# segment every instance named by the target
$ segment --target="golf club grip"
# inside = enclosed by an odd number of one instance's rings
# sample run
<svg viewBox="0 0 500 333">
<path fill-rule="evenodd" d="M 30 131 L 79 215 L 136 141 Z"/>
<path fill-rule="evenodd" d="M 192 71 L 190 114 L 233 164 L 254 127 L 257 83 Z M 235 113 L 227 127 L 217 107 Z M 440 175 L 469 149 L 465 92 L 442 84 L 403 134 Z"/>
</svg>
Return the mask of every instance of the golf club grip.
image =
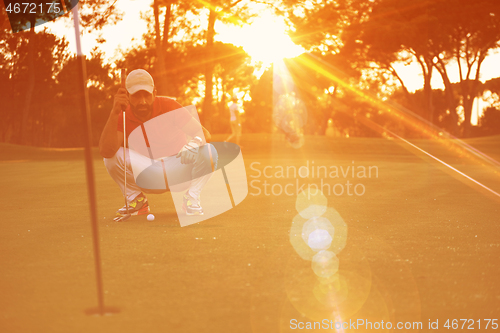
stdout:
<svg viewBox="0 0 500 333">
<path fill-rule="evenodd" d="M 126 83 L 125 85 L 126 79 L 126 69 L 121 69 L 121 86 L 122 88 L 126 88 Z"/>
<path fill-rule="evenodd" d="M 121 87 L 125 89 L 126 89 L 126 69 L 121 69 L 120 73 Z M 122 110 L 125 111 L 125 109 Z"/>
</svg>

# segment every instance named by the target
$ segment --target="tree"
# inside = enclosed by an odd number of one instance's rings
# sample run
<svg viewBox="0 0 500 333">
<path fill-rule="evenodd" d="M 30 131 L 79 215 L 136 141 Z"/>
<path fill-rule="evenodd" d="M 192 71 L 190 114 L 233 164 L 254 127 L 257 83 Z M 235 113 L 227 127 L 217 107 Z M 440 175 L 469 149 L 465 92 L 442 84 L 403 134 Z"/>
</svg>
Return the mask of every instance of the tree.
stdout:
<svg viewBox="0 0 500 333">
<path fill-rule="evenodd" d="M 295 82 L 299 83 L 299 89 L 303 90 L 301 94 L 306 101 L 310 115 L 308 123 L 308 133 L 323 133 L 332 114 L 332 109 L 338 108 L 335 117 L 338 121 L 334 122 L 339 131 L 352 134 L 356 132 L 353 126 L 358 124 L 347 120 L 349 112 L 354 113 L 357 100 L 353 94 L 349 94 L 347 86 L 351 85 L 363 90 L 363 85 L 373 87 L 374 80 L 361 83 L 361 78 L 365 74 L 364 69 L 373 67 L 374 60 L 368 60 L 367 52 L 358 45 L 358 32 L 354 27 L 365 19 L 371 9 L 369 3 L 365 1 L 349 1 L 339 0 L 317 1 L 289 0 L 282 2 L 289 7 L 286 11 L 286 16 L 292 24 L 291 34 L 293 41 L 309 50 L 309 56 L 304 55 L 295 60 L 288 62 L 290 71 L 298 74 Z M 300 75 L 301 71 L 308 74 Z M 296 66 L 296 70 L 291 69 Z"/>
<path fill-rule="evenodd" d="M 154 0 L 152 4 L 154 16 L 154 34 L 155 46 L 154 63 L 157 73 L 158 80 L 157 85 L 158 92 L 161 94 L 172 94 L 174 86 L 170 84 L 167 76 L 174 74 L 175 70 L 174 60 L 178 60 L 178 57 L 170 57 L 176 53 L 174 49 L 178 51 L 184 47 L 178 42 L 174 42 L 174 38 L 181 32 L 185 34 L 184 39 L 184 43 L 192 44 L 201 39 L 199 28 L 194 23 L 189 20 L 189 15 L 197 16 L 202 5 L 196 1 L 160 0 Z M 162 14 L 164 16 L 163 23 L 160 18 Z M 147 16 L 143 17 L 148 20 Z"/>
<path fill-rule="evenodd" d="M 485 108 L 478 122 L 480 133 L 484 135 L 491 135 L 500 134 L 500 78 L 494 78 L 487 81 L 482 85 L 482 92 L 483 94 L 488 91 L 490 94 L 489 99 L 491 105 Z"/>
<path fill-rule="evenodd" d="M 256 133 L 265 132 L 270 133 L 272 129 L 273 101 L 273 65 L 262 74 L 262 75 L 258 81 L 254 82 L 250 88 L 249 93 L 251 97 L 251 100 L 244 103 L 244 107 L 247 117 L 244 128 L 250 132 Z"/>
<path fill-rule="evenodd" d="M 424 81 L 423 92 L 426 100 L 422 110 L 416 110 L 432 122 L 434 115 L 434 107 L 432 99 L 432 90 L 431 83 L 433 71 L 433 60 L 435 52 L 435 45 L 441 45 L 440 36 L 432 33 L 436 30 L 437 19 L 430 8 L 427 0 L 408 1 L 388 0 L 383 0 L 374 3 L 369 10 L 365 10 L 365 15 L 350 24 L 346 29 L 346 43 L 363 58 L 365 58 L 365 67 L 372 63 L 394 76 L 400 83 L 407 99 L 411 102 L 411 96 L 408 91 L 405 84 L 392 65 L 397 61 L 416 61 L 420 66 Z M 412 107 L 414 111 L 416 105 Z"/>
<path fill-rule="evenodd" d="M 433 119 L 434 124 L 448 132 L 453 132 L 456 130 L 457 118 L 457 114 L 450 111 L 448 107 L 448 98 L 446 90 L 436 89 L 432 89 L 432 98 L 434 110 Z M 427 101 L 427 97 L 422 89 L 416 91 L 412 93 L 404 92 L 400 88 L 390 96 L 389 100 L 405 108 L 413 111 L 413 113 L 421 117 L 425 117 L 425 105 Z M 425 137 L 421 135 L 412 134 L 413 137 Z M 456 91 L 456 85 L 452 85 L 452 91 Z M 406 95 L 408 93 L 410 98 L 408 99 Z"/>
<path fill-rule="evenodd" d="M 26 144 L 36 144 L 37 140 L 32 136 L 32 120 L 36 118 L 34 114 L 33 105 L 42 103 L 46 98 L 34 99 L 38 91 L 42 91 L 48 87 L 38 87 L 36 83 L 45 80 L 36 76 L 39 72 L 38 63 L 54 61 L 55 57 L 47 55 L 43 50 L 53 50 L 61 48 L 60 40 L 56 38 L 45 38 L 48 34 L 35 33 L 35 26 L 59 17 L 70 19 L 71 15 L 63 16 L 63 8 L 56 7 L 51 10 L 36 11 L 36 14 L 31 14 L 31 10 L 23 10 L 18 14 L 10 15 L 10 25 L 2 24 L 2 34 L 10 34 L 6 29 L 10 28 L 14 31 L 21 31 L 29 28 L 29 32 L 18 32 L 10 38 L 20 43 L 26 48 L 22 51 L 27 58 L 15 56 L 15 52 L 8 55 L 12 64 L 11 69 L 22 65 L 16 61 L 22 61 L 25 70 L 24 84 L 18 87 L 19 91 L 23 96 L 24 104 L 16 109 L 21 110 L 20 133 L 19 143 Z M 80 8 L 81 24 L 85 30 L 99 30 L 106 24 L 115 23 L 122 15 L 115 10 L 114 4 L 110 5 L 106 0 L 90 0 L 82 2 Z M 5 8 L 0 5 L 0 16 L 5 23 Z M 31 3 L 43 6 L 47 5 L 45 1 L 37 0 Z M 64 51 L 59 50 L 61 58 L 66 52 L 64 45 Z M 12 78 L 16 74 L 11 73 L 8 77 Z M 66 0 L 65 4 L 70 4 Z"/>
<path fill-rule="evenodd" d="M 2 141 L 24 144 L 42 145 L 45 141 L 50 141 L 50 123 L 52 116 L 53 100 L 57 94 L 56 84 L 54 77 L 59 72 L 69 56 L 67 48 L 68 44 L 65 40 L 57 37 L 44 30 L 36 34 L 37 45 L 34 47 L 31 32 L 12 33 L 4 30 L 0 32 L 0 47 L 4 56 L 0 58 L 0 94 L 2 102 L 1 109 L 4 120 L 0 126 L 3 136 Z M 26 87 L 28 81 L 31 86 L 30 98 L 26 99 Z M 33 110 L 26 113 L 26 109 Z M 36 52 L 31 52 L 34 48 Z"/>
<path fill-rule="evenodd" d="M 324 53 L 331 52 L 331 49 L 340 48 L 339 54 L 344 54 L 356 68 L 373 69 L 374 65 L 379 69 L 385 70 L 399 80 L 407 99 L 411 97 L 399 75 L 394 69 L 393 64 L 398 61 L 415 61 L 420 65 L 424 81 L 423 89 L 426 100 L 423 110 L 427 119 L 436 122 L 431 81 L 434 68 L 441 75 L 444 84 L 447 104 L 455 131 L 458 124 L 457 105 L 461 102 L 465 116 L 465 135 L 470 127 L 470 118 L 473 98 L 477 96 L 479 77 L 482 62 L 490 50 L 498 47 L 499 36 L 500 2 L 493 0 L 470 1 L 464 0 L 439 0 L 435 1 L 423 0 L 383 0 L 375 1 L 353 0 L 321 1 L 307 8 L 308 1 L 288 0 L 296 6 L 302 7 L 303 24 L 297 24 L 297 34 L 310 37 L 310 44 Z M 460 98 L 457 99 L 448 75 L 449 67 L 455 62 L 461 75 Z"/>
<path fill-rule="evenodd" d="M 500 47 L 500 2 L 493 0 L 479 0 L 472 3 L 464 0 L 460 0 L 457 6 L 451 8 L 452 14 L 457 16 L 457 24 L 451 24 L 450 29 L 452 40 L 451 47 L 449 51 L 454 56 L 457 63 L 460 76 L 460 85 L 463 109 L 465 118 L 464 123 L 465 137 L 470 134 L 471 125 L 470 121 L 472 112 L 473 102 L 477 95 L 480 89 L 480 76 L 481 66 L 488 53 L 493 49 Z"/>
<path fill-rule="evenodd" d="M 56 75 L 57 95 L 52 102 L 54 106 L 53 114 L 54 122 L 54 131 L 58 133 L 58 138 L 57 146 L 72 147 L 77 147 L 81 146 L 83 138 L 83 128 L 75 124 L 81 123 L 75 120 L 81 119 L 81 114 L 80 109 L 73 107 L 79 103 L 79 98 L 75 93 L 78 89 L 79 84 L 75 79 L 74 75 L 79 65 L 77 57 L 71 57 L 64 65 L 60 72 Z M 86 66 L 88 82 L 88 92 L 92 124 L 91 122 L 93 136 L 92 141 L 94 145 L 97 145 L 103 128 L 109 116 L 113 103 L 113 97 L 119 87 L 119 79 L 118 74 L 109 76 L 116 73 L 112 72 L 111 65 L 105 63 L 102 53 L 94 49 L 86 61 Z"/>
<path fill-rule="evenodd" d="M 500 3 L 494 0 L 468 1 L 457 0 L 421 1 L 416 2 L 385 0 L 380 2 L 374 8 L 382 7 L 389 11 L 388 15 L 379 15 L 383 20 L 385 26 L 390 26 L 393 22 L 397 24 L 394 28 L 395 34 L 379 34 L 380 43 L 369 42 L 367 46 L 381 45 L 384 40 L 392 40 L 398 48 L 389 49 L 391 53 L 405 51 L 414 55 L 421 65 L 425 81 L 424 91 L 428 99 L 427 107 L 432 121 L 436 121 L 433 116 L 432 96 L 430 86 L 430 80 L 432 73 L 432 69 L 436 69 L 443 79 L 448 107 L 453 120 L 452 132 L 456 132 L 458 122 L 457 105 L 459 101 L 463 107 L 464 117 L 464 136 L 469 135 L 471 125 L 470 121 L 473 101 L 477 94 L 480 86 L 479 77 L 482 63 L 490 50 L 499 47 L 500 35 Z M 460 78 L 459 100 L 455 96 L 448 74 L 449 67 L 455 61 Z M 379 30 L 366 28 L 370 35 L 378 34 Z M 379 48 L 380 53 L 385 53 L 388 49 Z M 390 12 L 391 8 L 395 11 Z"/>
<path fill-rule="evenodd" d="M 229 123 L 228 102 L 236 91 L 248 93 L 251 86 L 256 77 L 253 74 L 255 68 L 250 65 L 250 57 L 241 47 L 237 47 L 231 44 L 216 42 L 214 45 L 214 59 L 215 63 L 214 72 L 215 92 L 215 107 L 212 116 L 213 133 L 226 133 L 229 129 Z"/>
<path fill-rule="evenodd" d="M 208 130 L 211 130 L 211 119 L 213 112 L 213 93 L 214 83 L 213 79 L 215 63 L 214 62 L 214 52 L 215 24 L 218 19 L 226 22 L 237 23 L 242 19 L 248 18 L 248 10 L 246 6 L 239 5 L 243 0 L 212 0 L 207 2 L 204 2 L 208 8 L 208 23 L 205 36 L 206 58 L 205 69 L 204 73 L 205 79 L 205 91 L 202 109 L 204 114 L 205 124 Z"/>
<path fill-rule="evenodd" d="M 500 134 L 500 109 L 492 107 L 488 107 L 483 111 L 483 115 L 479 119 L 479 127 L 482 134 L 487 135 L 496 135 Z"/>
</svg>

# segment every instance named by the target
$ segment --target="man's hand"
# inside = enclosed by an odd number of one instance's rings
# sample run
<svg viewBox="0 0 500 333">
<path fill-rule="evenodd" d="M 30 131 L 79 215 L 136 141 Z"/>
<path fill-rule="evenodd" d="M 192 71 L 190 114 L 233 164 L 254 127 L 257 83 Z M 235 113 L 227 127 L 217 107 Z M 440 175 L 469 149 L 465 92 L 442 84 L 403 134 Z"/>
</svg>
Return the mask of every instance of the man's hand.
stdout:
<svg viewBox="0 0 500 333">
<path fill-rule="evenodd" d="M 119 114 L 128 107 L 129 103 L 129 99 L 127 91 L 125 88 L 120 88 L 117 92 L 114 98 L 113 111 L 115 114 Z"/>
<path fill-rule="evenodd" d="M 194 163 L 197 157 L 198 152 L 200 143 L 199 140 L 193 139 L 182 148 L 176 156 L 176 158 L 182 157 L 181 158 L 181 163 L 184 164 L 190 164 Z"/>
</svg>

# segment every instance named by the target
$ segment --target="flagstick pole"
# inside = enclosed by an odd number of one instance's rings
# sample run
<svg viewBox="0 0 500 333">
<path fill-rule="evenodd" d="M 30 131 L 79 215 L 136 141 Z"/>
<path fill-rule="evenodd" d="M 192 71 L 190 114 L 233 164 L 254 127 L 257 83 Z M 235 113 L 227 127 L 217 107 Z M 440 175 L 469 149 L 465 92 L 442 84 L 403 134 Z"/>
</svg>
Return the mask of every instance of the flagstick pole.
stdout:
<svg viewBox="0 0 500 333">
<path fill-rule="evenodd" d="M 98 308 L 97 313 L 102 316 L 105 314 L 104 305 L 103 289 L 101 263 L 99 237 L 99 233 L 97 221 L 97 213 L 95 187 L 95 182 L 93 165 L 91 149 L 92 145 L 92 136 L 90 124 L 90 112 L 88 96 L 86 84 L 87 80 L 86 75 L 85 57 L 81 49 L 80 30 L 80 25 L 78 9 L 78 4 L 72 8 L 74 24 L 77 51 L 78 71 L 78 82 L 80 87 L 79 92 L 84 132 L 84 136 L 85 156 L 87 184 L 91 221 L 95 267 L 97 287 Z"/>
</svg>

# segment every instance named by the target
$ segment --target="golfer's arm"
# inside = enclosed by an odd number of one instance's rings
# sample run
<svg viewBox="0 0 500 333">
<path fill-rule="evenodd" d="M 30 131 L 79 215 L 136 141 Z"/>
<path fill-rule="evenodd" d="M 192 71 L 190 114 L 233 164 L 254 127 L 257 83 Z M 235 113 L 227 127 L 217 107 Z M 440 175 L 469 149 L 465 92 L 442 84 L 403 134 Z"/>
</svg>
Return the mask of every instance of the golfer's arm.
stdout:
<svg viewBox="0 0 500 333">
<path fill-rule="evenodd" d="M 123 133 L 117 130 L 117 126 L 118 120 L 119 115 L 113 112 L 111 112 L 107 122 L 104 128 L 100 138 L 99 145 L 99 150 L 102 157 L 106 158 L 110 158 L 114 156 L 118 150 L 123 144 Z"/>
</svg>

